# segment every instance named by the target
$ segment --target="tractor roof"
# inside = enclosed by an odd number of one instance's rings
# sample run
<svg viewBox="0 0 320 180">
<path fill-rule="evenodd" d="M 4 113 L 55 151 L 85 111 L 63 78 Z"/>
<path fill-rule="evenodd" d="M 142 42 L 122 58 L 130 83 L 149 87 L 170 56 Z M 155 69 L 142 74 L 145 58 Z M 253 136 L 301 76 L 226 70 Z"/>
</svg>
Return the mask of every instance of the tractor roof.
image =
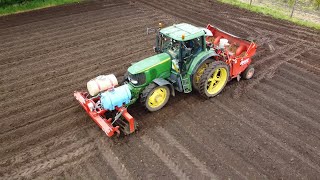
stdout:
<svg viewBox="0 0 320 180">
<path fill-rule="evenodd" d="M 205 35 L 205 33 L 202 28 L 197 27 L 190 24 L 184 23 L 180 23 L 182 24 L 178 24 L 167 27 L 160 30 L 161 33 L 173 39 L 180 41 L 187 41 L 201 36 Z M 182 39 L 182 35 L 184 35 L 184 39 Z"/>
</svg>

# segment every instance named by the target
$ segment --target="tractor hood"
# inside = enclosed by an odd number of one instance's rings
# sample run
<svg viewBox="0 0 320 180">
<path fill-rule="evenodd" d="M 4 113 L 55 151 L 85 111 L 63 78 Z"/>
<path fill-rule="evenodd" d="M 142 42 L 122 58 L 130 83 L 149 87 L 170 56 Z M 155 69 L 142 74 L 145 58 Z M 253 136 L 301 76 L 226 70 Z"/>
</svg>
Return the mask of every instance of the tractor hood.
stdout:
<svg viewBox="0 0 320 180">
<path fill-rule="evenodd" d="M 161 72 L 165 71 L 169 71 L 170 73 L 171 63 L 171 58 L 169 54 L 165 53 L 161 53 L 150 57 L 133 64 L 128 68 L 128 72 L 131 74 L 137 74 L 151 70 L 153 70 L 154 69 L 157 73 L 158 74 Z"/>
</svg>

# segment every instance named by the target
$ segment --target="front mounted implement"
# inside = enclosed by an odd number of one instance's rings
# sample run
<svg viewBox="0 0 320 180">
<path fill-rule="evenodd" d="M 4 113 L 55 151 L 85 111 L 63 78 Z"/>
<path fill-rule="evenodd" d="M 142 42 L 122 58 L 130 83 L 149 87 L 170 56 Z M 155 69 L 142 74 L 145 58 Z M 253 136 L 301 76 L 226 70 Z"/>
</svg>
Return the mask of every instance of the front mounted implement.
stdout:
<svg viewBox="0 0 320 180">
<path fill-rule="evenodd" d="M 136 129 L 135 122 L 134 118 L 127 112 L 127 108 L 124 105 L 119 107 L 117 105 L 114 110 L 103 109 L 101 106 L 101 100 L 100 96 L 92 97 L 90 99 L 90 95 L 86 92 L 74 92 L 74 96 L 87 113 L 95 122 L 104 131 L 109 138 L 115 134 L 116 134 L 120 135 L 120 132 L 124 133 L 125 135 L 133 133 Z"/>
</svg>

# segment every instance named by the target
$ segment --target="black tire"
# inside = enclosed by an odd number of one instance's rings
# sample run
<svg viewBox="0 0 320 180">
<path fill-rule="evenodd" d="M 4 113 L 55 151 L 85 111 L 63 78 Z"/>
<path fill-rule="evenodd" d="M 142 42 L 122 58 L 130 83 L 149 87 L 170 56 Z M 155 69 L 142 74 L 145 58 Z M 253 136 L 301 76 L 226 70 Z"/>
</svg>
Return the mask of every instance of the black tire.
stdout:
<svg viewBox="0 0 320 180">
<path fill-rule="evenodd" d="M 246 71 L 242 72 L 241 77 L 246 80 L 248 80 L 252 78 L 254 74 L 255 70 L 253 66 L 251 65 L 250 65 L 244 70 Z"/>
<path fill-rule="evenodd" d="M 213 97 L 220 93 L 223 89 L 227 83 L 229 79 L 229 67 L 225 62 L 221 61 L 216 61 L 212 63 L 211 63 L 207 69 L 205 71 L 201 77 L 199 87 L 199 93 L 203 96 L 207 98 Z M 217 70 L 217 76 L 222 77 L 220 81 L 218 80 L 214 82 L 214 88 L 218 88 L 214 90 L 216 91 L 211 92 L 210 93 L 208 89 L 208 85 L 211 86 L 208 83 L 209 79 L 212 78 L 212 77 Z M 219 74 L 220 72 L 220 76 Z"/>
<path fill-rule="evenodd" d="M 164 106 L 165 106 L 169 99 L 170 95 L 170 90 L 168 86 L 158 86 L 157 84 L 153 83 L 151 83 L 143 90 L 140 96 L 140 101 L 141 103 L 148 111 L 153 112 L 159 110 Z M 160 89 L 164 90 L 166 94 L 165 98 L 162 103 L 158 106 L 157 107 L 153 107 L 149 104 L 150 100 L 150 98 L 156 90 L 158 90 Z"/>
<path fill-rule="evenodd" d="M 205 70 L 203 71 L 198 72 L 200 68 L 201 70 L 203 67 L 207 67 L 205 68 L 209 67 L 210 63 L 211 63 L 215 60 L 211 59 L 208 59 L 206 60 L 203 62 L 202 62 L 200 66 L 198 66 L 195 72 L 192 76 L 192 82 L 193 88 L 199 91 L 199 89 L 200 79 Z"/>
</svg>

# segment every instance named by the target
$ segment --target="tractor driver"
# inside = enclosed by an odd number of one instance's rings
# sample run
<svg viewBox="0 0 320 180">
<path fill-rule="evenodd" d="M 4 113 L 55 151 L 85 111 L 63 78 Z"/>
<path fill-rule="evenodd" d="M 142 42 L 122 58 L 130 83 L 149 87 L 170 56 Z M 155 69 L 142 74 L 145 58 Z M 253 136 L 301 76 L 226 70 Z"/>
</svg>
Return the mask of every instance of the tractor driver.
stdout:
<svg viewBox="0 0 320 180">
<path fill-rule="evenodd" d="M 201 45 L 200 40 L 201 42 L 200 38 L 195 38 L 195 39 L 183 42 L 183 47 L 185 52 L 183 53 L 183 57 L 186 58 L 192 57 L 190 56 L 192 55 L 197 55 L 200 51 L 201 53 Z"/>
</svg>

